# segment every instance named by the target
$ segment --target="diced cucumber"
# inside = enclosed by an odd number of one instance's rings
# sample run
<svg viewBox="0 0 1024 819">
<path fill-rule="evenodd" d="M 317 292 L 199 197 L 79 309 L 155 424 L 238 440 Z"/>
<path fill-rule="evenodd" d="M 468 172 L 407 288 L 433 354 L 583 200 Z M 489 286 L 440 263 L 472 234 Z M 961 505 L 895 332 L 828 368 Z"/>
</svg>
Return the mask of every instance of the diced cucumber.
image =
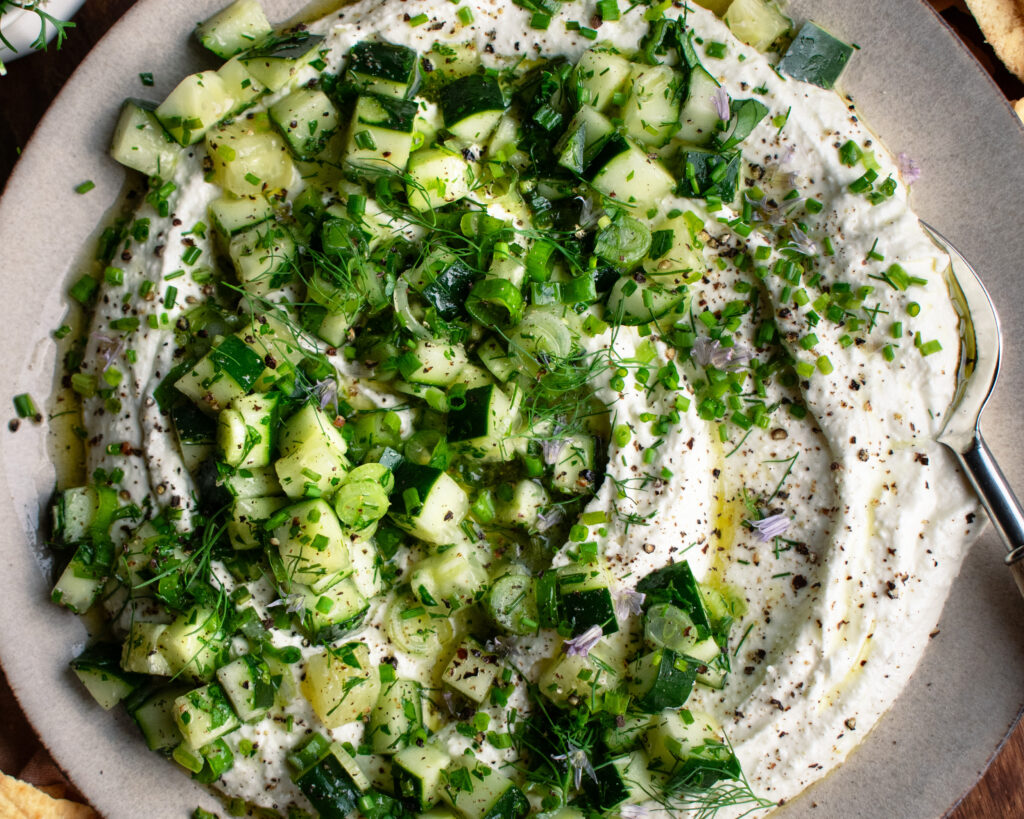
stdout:
<svg viewBox="0 0 1024 819">
<path fill-rule="evenodd" d="M 495 580 L 488 591 L 485 603 L 486 610 L 492 621 L 499 627 L 513 634 L 522 635 L 535 633 L 539 625 L 534 578 L 522 570 L 513 570 Z"/>
<path fill-rule="evenodd" d="M 719 89 L 719 83 L 701 66 L 695 66 L 690 73 L 688 94 L 679 115 L 680 127 L 676 134 L 677 139 L 696 145 L 706 145 L 718 132 L 719 112 L 714 100 Z"/>
<path fill-rule="evenodd" d="M 242 550 L 258 548 L 263 544 L 266 521 L 288 503 L 288 499 L 279 497 L 238 497 L 232 505 L 231 518 L 227 525 L 227 531 L 232 548 Z"/>
<path fill-rule="evenodd" d="M 250 722 L 262 719 L 274 703 L 279 681 L 275 680 L 268 665 L 265 660 L 250 654 L 246 654 L 217 670 L 217 679 L 238 717 L 244 722 Z"/>
<path fill-rule="evenodd" d="M 517 372 L 518 366 L 515 360 L 495 338 L 490 337 L 477 347 L 476 352 L 483 364 L 498 381 L 506 382 Z"/>
<path fill-rule="evenodd" d="M 732 1 L 733 0 L 695 0 L 699 5 L 711 11 L 720 17 L 724 15 Z"/>
<path fill-rule="evenodd" d="M 167 659 L 160 650 L 159 645 L 163 633 L 168 627 L 164 624 L 137 621 L 132 623 L 129 633 L 123 645 L 121 663 L 122 668 L 126 671 L 156 676 L 170 676 L 174 673 Z"/>
<path fill-rule="evenodd" d="M 683 560 L 650 573 L 638 582 L 636 590 L 645 595 L 645 608 L 664 603 L 669 603 L 685 611 L 698 629 L 698 636 L 702 639 L 711 633 L 711 622 L 705 607 L 699 585 L 687 561 Z"/>
<path fill-rule="evenodd" d="M 281 133 L 294 156 L 303 160 L 314 160 L 323 153 L 339 125 L 339 116 L 336 107 L 321 89 L 301 88 L 283 98 L 269 108 L 269 118 Z"/>
<path fill-rule="evenodd" d="M 219 483 L 235 498 L 263 498 L 283 494 L 272 466 L 254 468 L 240 468 L 223 478 Z"/>
<path fill-rule="evenodd" d="M 592 185 L 599 191 L 624 204 L 645 207 L 662 202 L 671 192 L 676 182 L 659 160 L 650 157 L 634 144 L 615 134 L 607 142 L 586 172 Z"/>
<path fill-rule="evenodd" d="M 236 398 L 246 394 L 256 383 L 266 367 L 261 357 L 236 336 L 229 336 L 175 382 L 175 387 L 198 404 L 205 412 L 218 412 Z"/>
<path fill-rule="evenodd" d="M 239 118 L 210 129 L 206 135 L 207 152 L 213 164 L 212 181 L 236 196 L 264 195 L 290 187 L 293 177 L 293 166 L 287 147 L 279 134 L 271 127 L 269 118 L 264 114 Z"/>
<path fill-rule="evenodd" d="M 420 340 L 411 352 L 420 366 L 414 370 L 410 368 L 403 373 L 406 380 L 416 383 L 446 387 L 455 383 L 461 370 L 468 362 L 468 357 L 462 344 L 446 343 L 435 340 Z"/>
<path fill-rule="evenodd" d="M 218 444 L 224 460 L 228 465 L 237 468 L 257 468 L 270 466 L 273 443 L 273 432 L 277 425 L 277 407 L 279 394 L 274 393 L 257 394 L 242 396 L 233 400 L 229 407 L 221 412 L 218 419 Z"/>
<path fill-rule="evenodd" d="M 392 497 L 391 516 L 399 526 L 421 540 L 438 545 L 454 542 L 460 536 L 459 526 L 469 510 L 469 500 L 467 494 L 449 475 L 436 468 L 404 461 L 394 469 L 395 487 Z"/>
<path fill-rule="evenodd" d="M 462 155 L 443 148 L 417 150 L 409 159 L 406 192 L 410 208 L 421 211 L 431 210 L 462 199 L 471 192 L 475 175 L 469 163 Z"/>
<path fill-rule="evenodd" d="M 203 139 L 207 131 L 232 111 L 235 105 L 235 100 L 223 79 L 214 71 L 204 71 L 185 78 L 155 110 L 155 115 L 175 140 L 182 146 L 191 145 Z"/>
<path fill-rule="evenodd" d="M 272 34 L 273 30 L 258 0 L 236 0 L 233 3 L 198 25 L 195 34 L 200 43 L 209 50 L 223 59 L 228 59 L 250 48 Z"/>
<path fill-rule="evenodd" d="M 501 661 L 498 655 L 487 651 L 474 640 L 470 639 L 462 643 L 455 651 L 442 676 L 443 682 L 453 689 L 472 701 L 481 704 L 487 697 L 491 687 L 501 670 Z"/>
<path fill-rule="evenodd" d="M 378 698 L 381 685 L 377 668 L 371 663 L 368 648 L 363 643 L 348 643 L 336 648 L 330 648 L 311 656 L 306 663 L 305 675 L 300 684 L 300 689 L 323 724 L 329 729 L 339 727 L 360 718 L 371 710 Z"/>
<path fill-rule="evenodd" d="M 445 127 L 460 145 L 464 146 L 485 144 L 501 118 L 506 107 L 502 92 L 497 78 L 482 74 L 473 74 L 455 80 L 441 88 L 439 95 L 439 103 Z"/>
<path fill-rule="evenodd" d="M 678 129 L 681 99 L 685 96 L 686 84 L 683 76 L 665 64 L 652 66 L 633 64 L 631 68 L 628 84 L 629 96 L 622 109 L 623 124 L 628 134 L 644 145 L 659 147 L 664 146 Z"/>
<path fill-rule="evenodd" d="M 312 585 L 349 567 L 350 563 L 346 537 L 331 506 L 321 498 L 298 503 L 286 508 L 279 514 L 287 519 L 272 532 L 278 543 L 278 549 L 288 578 L 304 585 Z"/>
<path fill-rule="evenodd" d="M 443 775 L 451 763 L 451 757 L 445 750 L 437 745 L 426 745 L 419 747 L 414 745 L 401 750 L 394 756 L 393 763 L 394 789 L 408 809 L 417 813 L 425 812 L 441 798 L 441 791 L 444 781 Z"/>
<path fill-rule="evenodd" d="M 720 655 L 721 649 L 712 637 L 697 627 L 691 617 L 682 609 L 667 603 L 651 605 L 646 612 L 645 623 L 645 637 L 652 646 L 669 648 L 679 654 L 691 657 L 704 663 L 710 663 Z"/>
<path fill-rule="evenodd" d="M 853 53 L 853 47 L 833 36 L 813 22 L 806 22 L 790 45 L 778 66 L 780 71 L 798 80 L 811 83 L 827 89 L 832 89 Z"/>
<path fill-rule="evenodd" d="M 605 143 L 615 130 L 611 122 L 596 109 L 588 105 L 583 105 L 570 122 L 566 132 L 555 147 L 555 151 L 559 154 L 559 164 L 575 173 L 583 173 L 584 169 L 589 166 Z"/>
<path fill-rule="evenodd" d="M 489 384 L 466 390 L 462 397 L 462 405 L 451 409 L 448 416 L 448 440 L 469 458 L 487 462 L 512 460 L 516 454 L 514 444 L 509 438 L 512 427 L 516 420 L 517 413 L 508 397 L 497 385 Z"/>
<path fill-rule="evenodd" d="M 690 696 L 700 665 L 698 661 L 683 656 L 668 648 L 663 648 L 640 656 L 632 665 L 629 689 L 637 707 L 648 713 L 656 713 L 665 709 L 681 707 Z"/>
<path fill-rule="evenodd" d="M 627 801 L 634 804 L 641 804 L 659 791 L 652 782 L 647 769 L 648 763 L 644 754 L 638 751 L 620 757 L 599 759 L 594 763 L 595 779 L 587 778 L 582 784 L 589 803 L 594 807 L 603 811 L 610 811 L 616 806 Z"/>
<path fill-rule="evenodd" d="M 145 739 L 148 748 L 153 751 L 166 751 L 179 745 L 183 738 L 174 718 L 174 702 L 186 691 L 179 687 L 161 688 L 147 697 L 142 702 L 128 709 L 139 727 Z"/>
<path fill-rule="evenodd" d="M 52 512 L 54 538 L 64 545 L 72 546 L 87 538 L 96 513 L 97 503 L 97 493 L 93 487 L 87 485 L 71 488 L 58 492 L 51 508 Z"/>
<path fill-rule="evenodd" d="M 88 540 L 80 543 L 73 557 L 58 579 L 51 593 L 51 600 L 78 614 L 84 613 L 96 602 L 109 574 L 113 556 L 112 545 L 108 543 L 94 543 Z"/>
<path fill-rule="evenodd" d="M 149 176 L 159 176 L 165 180 L 173 176 L 181 149 L 168 133 L 154 112 L 155 105 L 139 100 L 129 99 L 124 102 L 111 144 L 110 155 L 119 163 Z"/>
<path fill-rule="evenodd" d="M 352 46 L 349 53 L 348 64 L 349 75 L 354 84 L 362 91 L 402 98 L 406 97 L 415 80 L 416 66 L 416 52 L 411 48 L 382 41 L 363 41 Z"/>
<path fill-rule="evenodd" d="M 586 494 L 593 491 L 596 479 L 596 453 L 594 437 L 582 434 L 573 434 L 564 437 L 562 446 L 558 453 L 553 469 L 552 486 L 559 491 L 568 494 Z"/>
<path fill-rule="evenodd" d="M 613 600 L 606 571 L 601 566 L 586 564 L 570 564 L 557 569 L 558 608 L 560 619 L 568 624 L 573 635 L 578 635 L 594 626 L 599 626 L 605 635 L 618 631 L 618 624 Z"/>
<path fill-rule="evenodd" d="M 502 524 L 520 526 L 530 529 L 534 528 L 543 509 L 550 505 L 551 499 L 547 492 L 541 484 L 535 481 L 524 479 L 517 482 L 513 489 L 512 497 L 507 501 L 499 501 L 496 505 L 496 520 Z"/>
<path fill-rule="evenodd" d="M 790 30 L 791 22 L 778 8 L 773 0 L 733 0 L 723 18 L 736 37 L 759 51 L 765 51 Z"/>
<path fill-rule="evenodd" d="M 316 810 L 321 819 L 343 819 L 355 813 L 363 794 L 370 790 L 371 784 L 351 755 L 338 743 L 331 743 L 325 753 L 320 754 L 317 761 L 295 774 L 294 781 Z M 320 740 L 327 746 L 327 740 L 314 733 L 309 745 Z"/>
<path fill-rule="evenodd" d="M 389 683 L 383 683 L 378 699 L 370 715 L 367 734 L 375 754 L 393 755 L 410 745 L 418 733 L 425 737 L 423 729 L 423 693 L 419 682 L 408 680 L 395 680 Z"/>
<path fill-rule="evenodd" d="M 240 723 L 224 691 L 218 683 L 212 683 L 182 695 L 175 700 L 173 713 L 175 721 L 185 740 L 194 747 L 200 748 L 237 729 Z"/>
<path fill-rule="evenodd" d="M 369 608 L 369 603 L 351 579 L 346 577 L 336 582 L 325 590 L 306 592 L 302 621 L 307 634 L 318 643 L 326 644 L 335 641 L 361 625 Z"/>
<path fill-rule="evenodd" d="M 438 554 L 422 559 L 413 568 L 409 579 L 412 590 L 421 603 L 440 613 L 450 613 L 464 606 L 473 604 L 481 599 L 487 588 L 488 577 L 473 546 L 456 545 Z"/>
<path fill-rule="evenodd" d="M 628 60 L 612 51 L 605 49 L 590 49 L 582 54 L 575 68 L 575 76 L 581 87 L 580 102 L 590 106 L 601 112 L 607 110 L 614 102 L 615 94 L 621 90 L 630 74 L 631 66 Z"/>
<path fill-rule="evenodd" d="M 690 228 L 685 216 L 676 216 L 660 223 L 653 228 L 652 234 L 660 232 L 664 235 L 668 232 L 667 248 L 656 256 L 650 255 L 643 261 L 643 267 L 647 275 L 669 289 L 677 288 L 700 278 L 708 270 L 703 255 L 695 248 L 691 235 Z"/>
<path fill-rule="evenodd" d="M 720 727 L 712 716 L 703 712 L 682 709 L 665 711 L 644 736 L 644 743 L 650 759 L 649 770 L 669 775 L 664 790 L 674 792 L 686 789 L 708 789 L 721 780 L 738 779 L 742 776 L 739 762 L 726 742 Z"/>
<path fill-rule="evenodd" d="M 214 200 L 209 207 L 209 214 L 215 228 L 226 238 L 245 232 L 273 218 L 274 209 L 267 199 L 261 196 L 246 196 L 240 197 L 227 196 Z"/>
<path fill-rule="evenodd" d="M 635 749 L 653 720 L 650 714 L 624 716 L 621 726 L 617 724 L 608 728 L 603 735 L 604 745 L 613 755 Z"/>
<path fill-rule="evenodd" d="M 294 277 L 297 267 L 297 247 L 293 238 L 284 226 L 274 222 L 267 222 L 244 232 L 236 234 L 229 243 L 229 253 L 239 282 L 246 291 L 258 297 L 265 297 L 278 290 Z"/>
<path fill-rule="evenodd" d="M 374 174 L 383 173 L 401 173 L 408 163 L 412 146 L 415 119 L 418 111 L 418 105 L 415 101 L 380 95 L 364 94 L 358 98 L 349 128 L 349 133 L 345 153 L 345 161 L 347 165 L 360 171 Z"/>
<path fill-rule="evenodd" d="M 251 106 L 268 90 L 252 76 L 246 67 L 238 58 L 234 57 L 223 64 L 217 71 L 224 83 L 227 90 L 235 101 L 231 114 L 237 115 Z"/>
<path fill-rule="evenodd" d="M 259 45 L 240 54 L 239 59 L 251 74 L 272 92 L 279 91 L 300 73 L 302 69 L 318 58 L 323 47 L 324 37 L 303 32 L 299 32 L 279 37 L 271 37 Z"/>
<path fill-rule="evenodd" d="M 110 710 L 139 686 L 141 679 L 123 670 L 120 666 L 120 648 L 115 644 L 98 644 L 88 648 L 71 663 L 72 670 L 100 706 L 106 710 Z"/>
<path fill-rule="evenodd" d="M 456 809 L 464 819 L 521 819 L 530 813 L 530 804 L 521 790 L 505 775 L 467 757 L 459 757 L 448 771 L 447 780 L 441 791 L 442 799 Z"/>
<path fill-rule="evenodd" d="M 179 615 L 158 634 L 157 649 L 166 660 L 172 675 L 178 675 L 185 679 L 203 682 L 210 680 L 221 663 L 226 646 L 226 637 L 222 628 L 222 616 L 212 609 L 198 606 Z"/>
</svg>

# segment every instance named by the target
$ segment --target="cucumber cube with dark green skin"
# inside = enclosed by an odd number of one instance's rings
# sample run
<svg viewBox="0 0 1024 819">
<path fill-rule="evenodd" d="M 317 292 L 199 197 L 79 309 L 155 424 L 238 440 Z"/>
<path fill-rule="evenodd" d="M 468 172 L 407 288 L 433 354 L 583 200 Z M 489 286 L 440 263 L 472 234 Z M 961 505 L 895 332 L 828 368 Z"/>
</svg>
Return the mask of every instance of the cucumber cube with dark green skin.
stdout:
<svg viewBox="0 0 1024 819">
<path fill-rule="evenodd" d="M 487 385 L 470 389 L 465 392 L 464 403 L 460 408 L 451 408 L 448 418 L 448 438 L 451 443 L 486 437 L 492 434 L 492 401 L 495 391 L 500 391 L 496 385 Z"/>
<path fill-rule="evenodd" d="M 440 89 L 439 102 L 445 128 L 462 141 L 468 143 L 480 143 L 489 137 L 506 107 L 503 95 L 497 78 L 481 74 L 474 74 L 454 80 Z"/>
<path fill-rule="evenodd" d="M 474 762 L 471 758 L 461 757 L 446 773 L 441 793 L 443 799 L 465 819 L 520 819 L 530 813 L 530 805 L 524 794 L 508 777 L 484 764 Z"/>
<path fill-rule="evenodd" d="M 479 275 L 460 260 L 456 259 L 444 269 L 421 291 L 421 295 L 435 308 L 442 319 L 450 320 L 462 313 L 473 282 Z"/>
<path fill-rule="evenodd" d="M 675 191 L 680 195 L 689 198 L 706 198 L 710 196 L 717 196 L 725 203 L 730 203 L 735 199 L 741 165 L 741 157 L 739 152 L 716 153 L 712 151 L 699 149 L 688 149 L 681 152 L 679 159 L 679 183 Z"/>
<path fill-rule="evenodd" d="M 614 603 L 605 573 L 599 569 L 585 565 L 570 565 L 559 570 L 557 585 L 559 621 L 568 624 L 572 635 L 577 636 L 594 626 L 600 626 L 604 634 L 616 633 L 619 629 Z"/>
<path fill-rule="evenodd" d="M 585 775 L 581 783 L 587 802 L 595 809 L 603 813 L 611 810 L 631 797 L 631 790 L 627 781 L 625 765 L 616 764 L 617 760 L 608 758 L 593 761 L 595 779 Z M 621 758 L 628 763 L 629 756 Z"/>
<path fill-rule="evenodd" d="M 701 637 L 707 636 L 712 630 L 710 619 L 706 610 L 698 584 L 687 562 L 683 561 L 665 567 L 649 574 L 637 584 L 637 591 L 645 595 L 644 605 L 645 609 L 660 603 L 669 603 L 678 607 L 687 613 L 701 632 Z"/>
<path fill-rule="evenodd" d="M 410 746 L 400 751 L 394 756 L 392 768 L 395 792 L 409 810 L 418 813 L 425 812 L 438 801 L 444 777 L 444 773 L 451 764 L 451 757 L 444 749 L 438 746 L 427 744 L 422 747 Z"/>
<path fill-rule="evenodd" d="M 173 717 L 175 700 L 187 691 L 180 687 L 172 687 L 158 690 L 147 695 L 139 691 L 129 697 L 126 707 L 142 733 L 149 749 L 155 751 L 168 751 L 181 743 L 182 737 Z"/>
<path fill-rule="evenodd" d="M 710 788 L 719 781 L 740 779 L 742 775 L 740 762 L 729 747 L 721 743 L 709 743 L 694 755 L 682 761 L 672 773 L 665 785 L 665 793 L 676 793 L 693 790 L 704 790 Z"/>
<path fill-rule="evenodd" d="M 101 643 L 89 647 L 70 664 L 73 671 L 100 706 L 108 711 L 139 687 L 145 677 L 139 675 L 123 671 L 120 664 L 121 647 L 117 644 Z"/>
<path fill-rule="evenodd" d="M 406 96 L 415 79 L 416 59 L 416 52 L 408 47 L 385 42 L 364 41 L 356 44 L 350 49 L 348 66 L 353 82 L 364 90 L 399 97 Z"/>
<path fill-rule="evenodd" d="M 844 69 L 854 50 L 852 46 L 838 39 L 813 22 L 806 22 L 780 61 L 778 70 L 798 80 L 814 84 L 826 89 L 832 88 Z"/>
<path fill-rule="evenodd" d="M 370 784 L 352 757 L 338 743 L 330 744 L 325 752 L 324 746 L 328 742 L 321 736 L 315 734 L 302 750 L 289 756 L 289 762 L 293 768 L 300 768 L 292 779 L 317 811 L 321 819 L 344 819 L 357 810 L 359 801 L 370 788 Z"/>
<path fill-rule="evenodd" d="M 637 707 L 648 713 L 656 713 L 666 709 L 679 708 L 686 702 L 692 690 L 698 672 L 702 665 L 700 662 L 676 653 L 670 649 L 660 649 L 637 658 L 633 665 L 630 689 Z"/>
</svg>

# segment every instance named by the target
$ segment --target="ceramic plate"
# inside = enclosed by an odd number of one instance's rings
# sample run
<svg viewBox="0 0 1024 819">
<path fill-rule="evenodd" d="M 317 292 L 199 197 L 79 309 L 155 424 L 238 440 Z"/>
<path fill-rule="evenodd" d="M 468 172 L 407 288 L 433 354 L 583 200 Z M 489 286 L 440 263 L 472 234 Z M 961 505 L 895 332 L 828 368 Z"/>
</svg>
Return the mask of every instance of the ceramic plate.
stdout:
<svg viewBox="0 0 1024 819">
<path fill-rule="evenodd" d="M 941 231 L 979 268 L 1003 316 L 1007 366 L 986 418 L 986 430 L 1011 482 L 1024 490 L 1024 459 L 1009 457 L 1023 449 L 1018 396 L 1024 393 L 1024 364 L 1018 335 L 1024 330 L 1019 268 L 1024 256 L 1024 131 L 994 84 L 923 0 L 793 0 L 789 9 L 796 19 L 811 17 L 861 47 L 842 81 L 865 119 L 892 150 L 908 152 L 924 169 L 912 195 L 917 212 Z M 0 350 L 0 382 L 9 393 L 30 392 L 39 399 L 53 394 L 56 348 L 49 333 L 63 322 L 66 284 L 76 273 L 76 259 L 122 188 L 124 173 L 105 153 L 121 100 L 128 95 L 161 99 L 183 74 L 212 66 L 188 36 L 194 24 L 222 6 L 226 0 L 140 0 L 95 48 L 58 97 L 21 158 L 0 204 Z M 930 817 L 945 813 L 975 782 L 1017 716 L 1024 694 L 1024 631 L 1018 627 L 1022 603 L 1002 563 L 1002 546 L 990 530 L 968 556 L 926 657 L 903 695 L 878 727 L 839 770 L 786 807 L 785 816 Z M 48 603 L 54 565 L 42 543 L 41 519 L 54 484 L 53 441 L 46 424 L 0 433 L 0 524 L 6 532 L 0 558 L 0 660 L 23 707 L 57 761 L 106 817 L 185 816 L 198 804 L 214 805 L 214 800 L 171 764 L 145 751 L 141 738 L 125 714 L 104 714 L 69 672 L 67 666 L 87 637 L 80 619 Z M 300 5 L 294 0 L 267 0 L 271 19 L 285 19 Z M 85 196 L 73 193 L 74 186 L 90 178 L 97 188 Z M 153 72 L 157 87 L 142 88 L 138 73 Z"/>
</svg>

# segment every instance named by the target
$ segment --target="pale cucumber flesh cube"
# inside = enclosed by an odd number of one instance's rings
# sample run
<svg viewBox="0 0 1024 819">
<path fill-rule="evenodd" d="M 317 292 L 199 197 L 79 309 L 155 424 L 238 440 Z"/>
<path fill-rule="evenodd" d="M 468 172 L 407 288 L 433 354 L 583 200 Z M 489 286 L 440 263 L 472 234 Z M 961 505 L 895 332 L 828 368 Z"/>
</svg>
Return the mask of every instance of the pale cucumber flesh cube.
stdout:
<svg viewBox="0 0 1024 819">
<path fill-rule="evenodd" d="M 240 197 L 227 196 L 214 200 L 209 207 L 209 214 L 216 229 L 227 238 L 260 225 L 273 217 L 275 211 L 267 199 L 261 196 L 246 196 Z"/>
<path fill-rule="evenodd" d="M 233 57 L 222 65 L 217 71 L 224 83 L 227 90 L 236 101 L 231 113 L 236 114 L 252 106 L 267 90 L 262 84 L 251 75 L 245 66 L 237 57 Z"/>
<path fill-rule="evenodd" d="M 244 116 L 209 130 L 206 135 L 207 152 L 213 164 L 212 181 L 236 196 L 251 196 L 266 195 L 289 187 L 292 183 L 294 168 L 289 151 L 282 137 L 272 128 L 265 114 Z"/>
<path fill-rule="evenodd" d="M 423 211 L 434 209 L 462 199 L 470 193 L 474 176 L 471 166 L 462 156 L 440 148 L 416 151 L 409 159 L 406 192 L 410 206 L 416 210 Z"/>
<path fill-rule="evenodd" d="M 250 48 L 272 34 L 273 30 L 258 0 L 234 0 L 236 1 L 197 26 L 196 37 L 203 46 L 223 59 L 228 59 Z"/>
<path fill-rule="evenodd" d="M 327 728 L 339 727 L 358 719 L 369 712 L 378 699 L 381 684 L 377 667 L 371 663 L 367 647 L 360 643 L 348 643 L 338 648 L 313 655 L 306 661 L 305 675 L 300 684 L 302 693 L 310 703 L 315 713 Z"/>
<path fill-rule="evenodd" d="M 759 51 L 765 51 L 790 29 L 790 20 L 778 8 L 772 0 L 733 0 L 723 18 L 736 37 Z"/>
<path fill-rule="evenodd" d="M 208 130 L 234 109 L 235 100 L 222 77 L 213 71 L 206 71 L 186 77 L 156 109 L 155 114 L 162 124 L 180 145 L 186 146 L 201 141 Z"/>
<path fill-rule="evenodd" d="M 681 98 L 685 89 L 685 83 L 682 76 L 666 65 L 651 66 L 635 65 L 631 69 L 629 84 L 630 94 L 622 110 L 622 117 L 626 131 L 641 143 L 654 147 L 660 147 L 666 144 L 678 128 Z"/>
<path fill-rule="evenodd" d="M 151 177 L 156 175 L 166 180 L 173 175 L 181 149 L 168 133 L 154 113 L 154 107 L 148 103 L 130 99 L 125 101 L 111 142 L 110 155 L 119 163 Z"/>
<path fill-rule="evenodd" d="M 631 66 L 628 60 L 621 56 L 605 50 L 596 50 L 592 49 L 583 53 L 575 68 L 576 76 L 580 79 L 584 92 L 580 101 L 602 112 L 608 109 L 612 104 L 615 93 L 622 89 L 630 73 Z"/>
<path fill-rule="evenodd" d="M 248 231 L 234 235 L 229 245 L 229 255 L 233 263 L 238 281 L 247 292 L 259 297 L 265 297 L 277 291 L 291 280 L 295 272 L 295 262 L 297 250 L 294 240 L 283 226 L 265 223 Z"/>
<path fill-rule="evenodd" d="M 281 561 L 289 579 L 305 585 L 311 585 L 350 566 L 350 561 L 346 536 L 333 510 L 326 501 L 316 499 L 295 504 L 284 510 L 288 518 L 272 532 L 277 541 Z"/>
</svg>

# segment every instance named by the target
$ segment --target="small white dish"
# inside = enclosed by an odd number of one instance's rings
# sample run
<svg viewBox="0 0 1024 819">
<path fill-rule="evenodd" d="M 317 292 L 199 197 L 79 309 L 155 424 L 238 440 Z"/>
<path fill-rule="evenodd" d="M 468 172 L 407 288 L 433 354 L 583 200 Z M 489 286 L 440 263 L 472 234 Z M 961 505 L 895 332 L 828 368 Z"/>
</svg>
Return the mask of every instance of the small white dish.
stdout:
<svg viewBox="0 0 1024 819">
<path fill-rule="evenodd" d="M 44 41 L 48 45 L 56 35 L 58 27 L 40 17 L 33 9 L 15 9 L 0 16 L 0 32 L 5 40 L 13 46 L 13 50 L 0 43 L 0 64 L 8 63 L 33 51 L 33 45 L 40 37 L 41 27 L 45 27 Z M 44 0 L 41 9 L 57 20 L 67 21 L 71 19 L 84 4 L 85 0 Z"/>
</svg>

